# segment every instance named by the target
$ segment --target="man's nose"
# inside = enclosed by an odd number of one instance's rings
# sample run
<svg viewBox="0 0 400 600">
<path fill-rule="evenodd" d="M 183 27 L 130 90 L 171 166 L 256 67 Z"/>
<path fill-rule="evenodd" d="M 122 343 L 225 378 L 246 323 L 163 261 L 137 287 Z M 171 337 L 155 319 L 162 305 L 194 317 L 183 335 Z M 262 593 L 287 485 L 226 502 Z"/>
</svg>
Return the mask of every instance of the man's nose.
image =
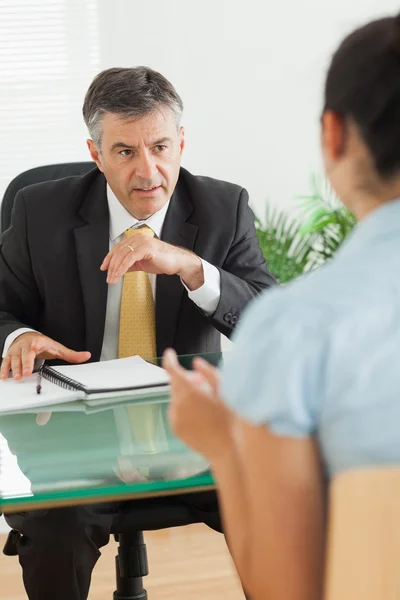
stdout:
<svg viewBox="0 0 400 600">
<path fill-rule="evenodd" d="M 148 180 L 151 182 L 156 172 L 156 168 L 154 159 L 146 152 L 141 155 L 138 159 L 136 166 L 136 176 L 143 180 Z"/>
</svg>

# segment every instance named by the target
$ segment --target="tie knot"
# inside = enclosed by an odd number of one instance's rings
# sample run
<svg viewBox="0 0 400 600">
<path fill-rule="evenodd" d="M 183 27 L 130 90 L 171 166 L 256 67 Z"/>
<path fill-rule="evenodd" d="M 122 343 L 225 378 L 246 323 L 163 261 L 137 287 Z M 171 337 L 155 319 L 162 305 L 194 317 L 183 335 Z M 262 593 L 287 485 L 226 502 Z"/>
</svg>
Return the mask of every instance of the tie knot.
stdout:
<svg viewBox="0 0 400 600">
<path fill-rule="evenodd" d="M 149 227 L 146 225 L 144 225 L 138 228 L 131 228 L 124 231 L 124 235 L 125 239 L 128 239 L 139 233 L 142 234 L 146 235 L 150 237 L 154 237 L 155 235 L 154 231 Z"/>
</svg>

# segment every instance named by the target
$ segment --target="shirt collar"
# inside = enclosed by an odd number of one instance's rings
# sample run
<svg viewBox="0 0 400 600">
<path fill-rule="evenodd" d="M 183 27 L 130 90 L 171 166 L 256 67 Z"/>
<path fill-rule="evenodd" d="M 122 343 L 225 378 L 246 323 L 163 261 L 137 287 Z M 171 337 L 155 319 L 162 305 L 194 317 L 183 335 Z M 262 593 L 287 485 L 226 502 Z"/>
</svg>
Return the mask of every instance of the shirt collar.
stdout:
<svg viewBox="0 0 400 600">
<path fill-rule="evenodd" d="M 349 256 L 371 246 L 371 244 L 379 239 L 387 240 L 391 236 L 400 236 L 400 199 L 395 199 L 380 206 L 369 214 L 357 225 L 352 233 L 343 244 L 340 250 L 341 255 Z"/>
<path fill-rule="evenodd" d="M 139 221 L 127 211 L 117 198 L 107 183 L 107 198 L 109 210 L 110 220 L 109 232 L 110 240 L 114 242 L 122 235 L 125 230 L 146 224 L 152 229 L 157 237 L 160 238 L 163 225 L 170 201 L 167 202 L 161 209 L 146 220 Z"/>
</svg>

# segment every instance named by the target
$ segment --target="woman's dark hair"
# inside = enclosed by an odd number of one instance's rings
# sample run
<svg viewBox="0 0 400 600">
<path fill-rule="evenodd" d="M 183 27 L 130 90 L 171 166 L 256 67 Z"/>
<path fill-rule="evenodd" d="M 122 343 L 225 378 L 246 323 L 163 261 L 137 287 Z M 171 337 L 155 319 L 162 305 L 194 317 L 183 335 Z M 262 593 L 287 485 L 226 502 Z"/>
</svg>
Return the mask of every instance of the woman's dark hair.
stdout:
<svg viewBox="0 0 400 600">
<path fill-rule="evenodd" d="M 325 110 L 331 110 L 346 118 L 352 119 L 358 126 L 362 136 L 373 157 L 377 171 L 384 179 L 400 173 L 400 15 L 392 18 L 386 18 L 372 22 L 356 30 L 344 40 L 334 55 L 327 76 L 325 91 Z"/>
</svg>

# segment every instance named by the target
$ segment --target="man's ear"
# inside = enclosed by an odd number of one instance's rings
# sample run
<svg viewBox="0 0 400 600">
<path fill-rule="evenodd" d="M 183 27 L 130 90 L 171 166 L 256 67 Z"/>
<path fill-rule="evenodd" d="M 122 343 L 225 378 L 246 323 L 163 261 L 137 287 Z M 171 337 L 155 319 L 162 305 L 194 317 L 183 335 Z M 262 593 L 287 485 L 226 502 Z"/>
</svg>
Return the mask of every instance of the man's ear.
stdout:
<svg viewBox="0 0 400 600">
<path fill-rule="evenodd" d="M 96 145 L 94 141 L 90 139 L 86 141 L 89 151 L 91 157 L 98 167 L 101 172 L 103 172 L 103 167 L 102 163 L 101 154 Z"/>
<path fill-rule="evenodd" d="M 182 156 L 185 146 L 185 132 L 184 127 L 180 127 L 179 134 L 179 141 L 180 153 Z"/>
</svg>

